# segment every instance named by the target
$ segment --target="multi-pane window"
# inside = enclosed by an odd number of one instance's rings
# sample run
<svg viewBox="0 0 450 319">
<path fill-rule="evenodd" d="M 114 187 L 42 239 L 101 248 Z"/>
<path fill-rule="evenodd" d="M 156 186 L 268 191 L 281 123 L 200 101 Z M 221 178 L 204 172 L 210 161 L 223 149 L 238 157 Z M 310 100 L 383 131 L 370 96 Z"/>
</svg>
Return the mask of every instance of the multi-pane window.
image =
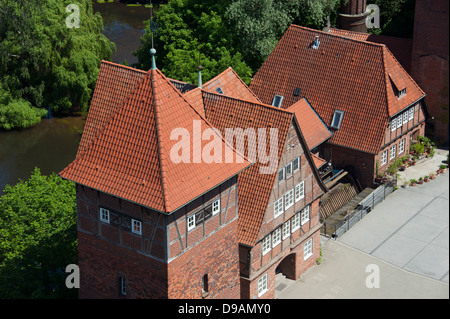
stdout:
<svg viewBox="0 0 450 319">
<path fill-rule="evenodd" d="M 188 231 L 194 229 L 195 227 L 195 215 L 192 215 L 188 217 L 187 225 Z"/>
<path fill-rule="evenodd" d="M 285 176 L 285 171 L 283 167 L 278 173 L 278 180 L 279 182 L 283 180 L 284 180 Z"/>
<path fill-rule="evenodd" d="M 110 217 L 109 210 L 102 208 L 100 208 L 100 221 L 107 223 L 111 222 L 110 221 Z"/>
<path fill-rule="evenodd" d="M 301 213 L 299 212 L 292 217 L 292 233 L 298 229 L 300 228 L 301 217 Z"/>
<path fill-rule="evenodd" d="M 304 260 L 308 259 L 313 253 L 313 242 L 312 238 L 305 243 L 303 248 L 304 256 Z"/>
<path fill-rule="evenodd" d="M 293 171 L 297 171 L 295 170 L 299 169 L 300 165 L 300 156 L 296 157 L 292 162 L 293 166 Z"/>
<path fill-rule="evenodd" d="M 407 111 L 403 113 L 403 124 L 406 124 L 408 121 L 408 112 Z"/>
<path fill-rule="evenodd" d="M 268 253 L 271 249 L 271 236 L 269 235 L 265 237 L 262 242 L 262 254 L 264 255 Z"/>
<path fill-rule="evenodd" d="M 304 181 L 301 182 L 295 186 L 295 200 L 296 202 L 303 198 L 304 198 L 305 194 L 304 189 Z"/>
<path fill-rule="evenodd" d="M 286 177 L 290 177 L 288 176 L 292 175 L 292 162 L 291 162 L 287 164 L 285 168 L 286 176 Z"/>
<path fill-rule="evenodd" d="M 272 247 L 274 247 L 278 245 L 281 241 L 281 227 L 276 228 L 272 234 Z"/>
<path fill-rule="evenodd" d="M 290 233 L 290 220 L 286 221 L 283 225 L 283 234 L 282 236 L 283 240 L 289 237 Z"/>
<path fill-rule="evenodd" d="M 402 115 L 400 114 L 397 118 L 397 128 L 400 128 L 402 125 Z"/>
<path fill-rule="evenodd" d="M 386 164 L 387 162 L 387 152 L 389 151 L 385 150 L 382 154 L 381 159 L 381 166 Z"/>
<path fill-rule="evenodd" d="M 132 219 L 132 225 L 131 229 L 133 233 L 140 235 L 142 234 L 142 222 L 134 219 Z"/>
<path fill-rule="evenodd" d="M 283 213 L 283 197 L 281 197 L 281 198 L 275 201 L 274 204 L 274 219 Z"/>
<path fill-rule="evenodd" d="M 396 144 L 395 144 L 391 146 L 390 150 L 390 154 L 389 159 L 391 160 L 396 157 L 396 146 L 397 148 Z"/>
<path fill-rule="evenodd" d="M 397 118 L 393 118 L 391 124 L 391 130 L 392 132 L 396 130 L 397 126 L 396 122 L 397 120 Z"/>
<path fill-rule="evenodd" d="M 414 118 L 414 107 L 413 107 L 409 109 L 409 120 L 413 120 Z"/>
<path fill-rule="evenodd" d="M 302 210 L 301 215 L 301 225 L 302 225 L 309 221 L 310 217 L 310 206 L 307 206 Z"/>
<path fill-rule="evenodd" d="M 285 208 L 286 210 L 291 207 L 294 203 L 294 189 L 290 190 L 285 194 Z"/>
<path fill-rule="evenodd" d="M 399 147 L 398 154 L 402 154 L 404 152 L 405 148 L 405 139 L 402 139 L 399 143 Z"/>
<path fill-rule="evenodd" d="M 268 291 L 268 275 L 267 273 L 262 276 L 262 277 L 258 279 L 258 297 L 262 296 L 264 293 Z"/>
<path fill-rule="evenodd" d="M 212 213 L 213 215 L 217 214 L 220 210 L 220 199 L 219 199 L 215 201 L 214 201 L 212 205 Z"/>
</svg>

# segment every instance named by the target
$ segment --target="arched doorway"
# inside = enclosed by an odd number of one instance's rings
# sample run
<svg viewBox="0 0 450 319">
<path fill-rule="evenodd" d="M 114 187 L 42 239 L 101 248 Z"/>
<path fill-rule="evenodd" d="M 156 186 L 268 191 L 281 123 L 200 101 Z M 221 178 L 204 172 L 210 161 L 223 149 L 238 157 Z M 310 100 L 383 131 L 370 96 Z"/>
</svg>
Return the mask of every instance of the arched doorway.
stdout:
<svg viewBox="0 0 450 319">
<path fill-rule="evenodd" d="M 275 271 L 276 274 L 281 273 L 288 279 L 295 280 L 296 266 L 296 253 L 292 253 L 283 258 L 276 268 Z"/>
</svg>

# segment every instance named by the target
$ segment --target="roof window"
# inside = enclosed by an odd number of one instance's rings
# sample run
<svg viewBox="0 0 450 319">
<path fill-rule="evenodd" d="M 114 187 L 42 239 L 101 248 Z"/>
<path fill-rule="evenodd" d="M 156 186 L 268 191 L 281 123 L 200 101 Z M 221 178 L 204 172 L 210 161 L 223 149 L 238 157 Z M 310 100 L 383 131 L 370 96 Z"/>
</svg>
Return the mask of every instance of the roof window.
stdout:
<svg viewBox="0 0 450 319">
<path fill-rule="evenodd" d="M 335 110 L 331 125 L 330 127 L 336 129 L 340 129 L 342 122 L 344 114 L 344 112 L 339 110 Z"/>
<path fill-rule="evenodd" d="M 284 96 L 279 95 L 275 95 L 272 102 L 272 106 L 279 107 L 281 107 L 283 99 L 284 99 Z"/>
<path fill-rule="evenodd" d="M 216 92 L 220 94 L 224 94 L 223 90 L 220 88 L 222 87 L 218 87 L 216 90 Z"/>
</svg>

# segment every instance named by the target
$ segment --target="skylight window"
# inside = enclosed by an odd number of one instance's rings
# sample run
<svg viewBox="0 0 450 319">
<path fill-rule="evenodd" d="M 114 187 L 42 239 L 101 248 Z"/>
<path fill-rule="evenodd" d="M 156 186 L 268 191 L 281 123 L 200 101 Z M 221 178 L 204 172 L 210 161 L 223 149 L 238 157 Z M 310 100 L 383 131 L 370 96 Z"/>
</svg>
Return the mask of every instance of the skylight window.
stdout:
<svg viewBox="0 0 450 319">
<path fill-rule="evenodd" d="M 332 122 L 330 127 L 336 129 L 340 129 L 342 122 L 344 114 L 344 112 L 343 111 L 335 110 L 334 116 L 333 117 Z"/>
<path fill-rule="evenodd" d="M 216 90 L 216 92 L 220 94 L 224 94 L 223 90 L 220 88 L 222 87 L 218 87 Z"/>
<path fill-rule="evenodd" d="M 296 88 L 294 91 L 293 95 L 295 96 L 299 96 L 300 94 L 300 88 Z"/>
<path fill-rule="evenodd" d="M 284 96 L 279 95 L 275 95 L 272 102 L 272 106 L 279 107 L 281 107 L 283 99 L 284 99 Z"/>
</svg>

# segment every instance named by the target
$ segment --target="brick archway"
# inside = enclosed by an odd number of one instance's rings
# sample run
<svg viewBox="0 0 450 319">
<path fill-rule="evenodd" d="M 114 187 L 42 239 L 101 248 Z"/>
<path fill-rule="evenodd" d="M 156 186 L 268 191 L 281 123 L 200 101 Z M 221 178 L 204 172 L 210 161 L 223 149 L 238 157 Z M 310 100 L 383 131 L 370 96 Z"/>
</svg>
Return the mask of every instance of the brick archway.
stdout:
<svg viewBox="0 0 450 319">
<path fill-rule="evenodd" d="M 288 279 L 295 280 L 296 266 L 296 253 L 291 253 L 282 259 L 278 265 L 275 270 L 275 273 L 282 273 Z"/>
</svg>

